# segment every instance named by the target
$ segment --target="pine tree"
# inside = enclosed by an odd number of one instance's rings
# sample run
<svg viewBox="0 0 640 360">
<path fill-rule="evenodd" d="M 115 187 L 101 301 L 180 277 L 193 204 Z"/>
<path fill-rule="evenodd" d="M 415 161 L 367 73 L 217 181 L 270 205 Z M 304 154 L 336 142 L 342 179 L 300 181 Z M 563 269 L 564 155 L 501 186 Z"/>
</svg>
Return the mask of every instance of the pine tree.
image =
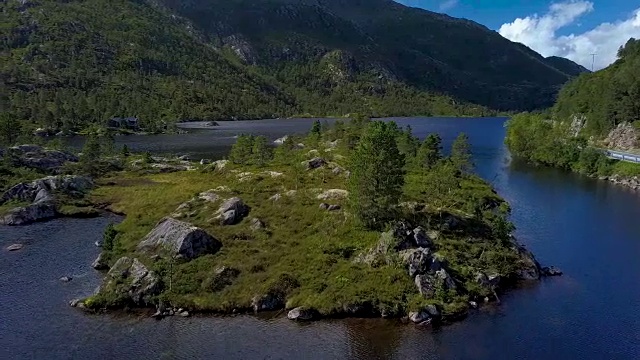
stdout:
<svg viewBox="0 0 640 360">
<path fill-rule="evenodd" d="M 430 134 L 423 142 L 420 146 L 417 157 L 417 166 L 425 168 L 430 169 L 434 167 L 442 158 L 442 140 L 438 134 Z"/>
<path fill-rule="evenodd" d="M 263 136 L 259 136 L 254 138 L 252 152 L 253 163 L 259 166 L 263 166 L 267 163 L 272 159 L 272 152 L 270 147 L 269 147 L 267 138 Z"/>
<path fill-rule="evenodd" d="M 232 146 L 229 157 L 229 160 L 236 164 L 248 164 L 252 159 L 252 154 L 254 142 L 255 139 L 253 135 L 245 135 L 243 134 L 238 136 L 236 143 Z"/>
<path fill-rule="evenodd" d="M 82 150 L 82 154 L 80 160 L 81 165 L 84 172 L 90 175 L 96 175 L 98 168 L 98 161 L 102 155 L 101 150 L 101 145 L 99 137 L 96 132 L 90 132 L 86 139 L 85 143 Z"/>
<path fill-rule="evenodd" d="M 404 171 L 405 159 L 398 149 L 396 140 L 397 132 L 397 127 L 394 122 L 388 123 L 376 120 L 368 125 L 354 152 L 351 165 L 351 175 L 349 179 L 350 203 L 355 214 L 365 227 L 375 229 L 381 228 L 386 222 L 394 218 L 394 207 L 399 201 L 404 183 Z"/>
<path fill-rule="evenodd" d="M 408 160 L 416 156 L 419 144 L 418 139 L 413 136 L 412 130 L 411 126 L 407 126 L 405 130 L 400 132 L 397 140 L 398 144 L 398 149 L 405 157 Z"/>
<path fill-rule="evenodd" d="M 464 173 L 467 173 L 473 170 L 472 157 L 471 150 L 468 137 L 465 133 L 460 133 L 452 145 L 451 156 L 451 162 L 455 165 L 457 169 Z"/>
</svg>

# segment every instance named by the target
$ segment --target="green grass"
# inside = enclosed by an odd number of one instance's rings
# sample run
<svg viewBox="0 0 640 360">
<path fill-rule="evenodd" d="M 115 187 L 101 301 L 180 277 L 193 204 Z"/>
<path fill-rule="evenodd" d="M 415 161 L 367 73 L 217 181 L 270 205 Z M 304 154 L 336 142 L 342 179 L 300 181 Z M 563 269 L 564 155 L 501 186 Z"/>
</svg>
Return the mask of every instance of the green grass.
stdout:
<svg viewBox="0 0 640 360">
<path fill-rule="evenodd" d="M 102 179 L 101 186 L 91 193 L 91 201 L 98 203 L 109 203 L 112 210 L 128 216 L 117 228 L 119 233 L 116 253 L 111 256 L 112 262 L 122 255 L 134 253 L 138 242 L 163 218 L 174 212 L 179 205 L 191 199 L 198 193 L 222 186 L 228 187 L 230 192 L 217 192 L 224 198 L 239 196 L 251 207 L 250 215 L 239 224 L 232 226 L 221 226 L 211 219 L 219 205 L 196 201 L 190 210 L 194 213 L 181 219 L 204 229 L 224 244 L 217 254 L 204 256 L 186 263 L 177 264 L 171 280 L 172 286 L 161 295 L 174 305 L 201 311 L 223 312 L 250 308 L 252 297 L 275 290 L 282 276 L 294 279 L 298 286 L 287 289 L 287 307 L 308 306 L 317 309 L 322 315 L 339 315 L 346 306 L 361 305 L 398 315 L 428 303 L 451 303 L 444 310 L 458 310 L 474 292 L 473 285 L 461 296 L 444 299 L 423 299 L 418 295 L 412 280 L 401 265 L 373 267 L 352 262 L 355 256 L 377 245 L 380 233 L 361 229 L 347 210 L 331 213 L 317 208 L 321 201 L 315 197 L 321 190 L 346 188 L 345 176 L 333 174 L 329 168 L 302 172 L 297 165 L 275 164 L 263 168 L 229 165 L 223 172 L 195 171 L 166 174 L 119 173 L 112 178 Z M 408 176 L 403 200 L 433 204 L 414 218 L 417 223 L 436 224 L 443 213 L 454 213 L 467 218 L 473 210 L 470 203 L 478 199 L 484 204 L 502 204 L 501 200 L 484 181 L 472 176 L 464 177 L 451 192 L 439 191 L 443 174 L 413 173 Z M 438 243 L 440 255 L 446 258 L 453 273 L 470 280 L 478 269 L 506 270 L 513 261 L 515 254 L 490 239 L 474 242 L 467 241 L 469 233 L 447 232 Z M 238 270 L 239 276 L 228 286 L 215 292 L 210 290 L 214 270 L 222 265 Z M 265 231 L 251 231 L 248 223 L 253 216 L 260 219 L 268 226 Z M 324 152 L 326 157 L 345 167 L 346 159 Z M 238 181 L 238 173 L 251 172 L 250 181 Z M 155 266 L 168 283 L 165 263 Z M 276 178 L 259 174 L 268 170 L 285 174 Z M 284 195 L 278 203 L 269 200 L 276 192 Z M 292 198 L 285 195 L 286 190 L 298 190 Z M 328 203 L 346 205 L 345 200 L 335 200 Z M 491 256 L 491 249 L 501 255 L 497 258 Z M 142 262 L 152 263 L 140 255 Z"/>
<path fill-rule="evenodd" d="M 618 175 L 626 177 L 640 176 L 640 164 L 632 163 L 628 162 L 618 161 L 613 164 L 611 171 L 612 174 Z"/>
</svg>

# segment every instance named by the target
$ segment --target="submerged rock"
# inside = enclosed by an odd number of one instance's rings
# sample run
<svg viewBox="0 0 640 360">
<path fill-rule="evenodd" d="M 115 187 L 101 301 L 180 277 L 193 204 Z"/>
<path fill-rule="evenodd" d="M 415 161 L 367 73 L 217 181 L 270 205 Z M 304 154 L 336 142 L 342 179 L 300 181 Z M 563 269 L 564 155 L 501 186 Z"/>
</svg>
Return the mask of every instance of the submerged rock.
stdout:
<svg viewBox="0 0 640 360">
<path fill-rule="evenodd" d="M 66 276 L 64 276 L 60 278 L 60 281 L 63 282 L 68 282 L 72 281 L 72 277 Z"/>
<path fill-rule="evenodd" d="M 8 251 L 16 251 L 20 250 L 25 246 L 22 244 L 11 244 L 13 245 L 9 245 L 6 249 Z"/>
<path fill-rule="evenodd" d="M 298 307 L 288 311 L 287 318 L 291 320 L 302 321 L 310 321 L 315 319 L 318 315 L 317 311 L 313 309 L 305 307 Z"/>
<path fill-rule="evenodd" d="M 553 266 L 549 266 L 551 267 L 543 267 L 541 270 L 543 275 L 546 276 L 550 277 L 553 276 L 559 276 L 563 275 L 563 272 L 559 269 Z"/>
<path fill-rule="evenodd" d="M 222 245 L 219 241 L 207 233 L 203 230 L 188 223 L 171 218 L 165 218 L 157 224 L 155 228 L 140 242 L 137 248 L 141 251 L 152 255 L 158 253 L 163 253 L 167 252 L 172 256 L 178 256 L 188 260 L 196 258 L 203 255 L 216 253 Z"/>
<path fill-rule="evenodd" d="M 431 318 L 427 312 L 425 311 L 418 311 L 414 312 L 410 312 L 408 316 L 410 321 L 411 321 L 415 324 L 421 324 L 423 323 L 431 320 Z"/>
</svg>

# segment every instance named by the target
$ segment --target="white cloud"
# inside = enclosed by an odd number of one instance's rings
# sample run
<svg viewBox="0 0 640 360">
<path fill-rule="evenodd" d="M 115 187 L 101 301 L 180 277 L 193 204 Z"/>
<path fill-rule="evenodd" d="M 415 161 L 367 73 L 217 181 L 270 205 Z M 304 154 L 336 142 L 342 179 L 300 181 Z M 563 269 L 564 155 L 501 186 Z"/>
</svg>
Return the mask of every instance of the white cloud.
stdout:
<svg viewBox="0 0 640 360">
<path fill-rule="evenodd" d="M 442 2 L 441 2 L 439 6 L 439 11 L 444 12 L 445 12 L 452 9 L 453 8 L 458 5 L 458 0 L 446 0 Z"/>
<path fill-rule="evenodd" d="M 582 33 L 559 36 L 555 33 L 560 29 L 574 23 L 582 16 L 594 10 L 593 2 L 580 0 L 578 1 L 566 1 L 552 4 L 547 13 L 542 16 L 535 14 L 522 18 L 518 18 L 512 22 L 503 24 L 498 31 L 501 35 L 513 41 L 523 43 L 545 56 L 560 56 L 568 58 L 588 68 L 592 65 L 592 54 L 596 54 L 594 68 L 599 70 L 615 61 L 618 48 L 627 42 L 630 37 L 640 38 L 640 7 L 636 10 L 626 19 L 619 20 L 612 23 L 603 23 Z"/>
</svg>

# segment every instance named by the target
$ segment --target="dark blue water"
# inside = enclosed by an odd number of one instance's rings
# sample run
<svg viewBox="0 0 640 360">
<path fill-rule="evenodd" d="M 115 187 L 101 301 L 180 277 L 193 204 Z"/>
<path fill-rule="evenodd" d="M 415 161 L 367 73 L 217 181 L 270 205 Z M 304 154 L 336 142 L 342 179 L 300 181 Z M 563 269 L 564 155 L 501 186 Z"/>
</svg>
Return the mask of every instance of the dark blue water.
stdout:
<svg viewBox="0 0 640 360">
<path fill-rule="evenodd" d="M 503 119 L 401 119 L 400 125 L 410 124 L 416 134 L 422 136 L 431 131 L 439 132 L 448 145 L 461 130 L 470 135 L 478 173 L 493 183 L 499 193 L 511 203 L 518 236 L 542 263 L 556 265 L 565 271 L 564 277 L 545 279 L 535 286 L 514 290 L 501 296 L 501 305 L 488 307 L 471 314 L 467 320 L 439 329 L 418 328 L 389 320 L 357 320 L 325 321 L 303 325 L 291 322 L 279 316 L 261 317 L 244 316 L 219 318 L 205 317 L 166 319 L 160 322 L 140 316 L 87 316 L 65 304 L 70 299 L 91 292 L 99 282 L 99 275 L 88 266 L 98 252 L 93 243 L 99 236 L 108 219 L 61 220 L 24 228 L 0 228 L 0 359 L 157 359 L 217 358 L 222 359 L 605 359 L 640 359 L 640 194 L 611 184 L 552 169 L 536 168 L 511 160 L 503 144 Z M 311 122 L 300 120 L 283 131 L 278 129 L 278 122 L 235 124 L 236 129 L 202 131 L 184 136 L 134 137 L 133 148 L 197 154 L 214 158 L 230 141 L 216 137 L 258 129 L 272 139 L 287 132 L 307 130 Z M 3 249 L 14 242 L 26 242 L 21 252 L 9 253 Z M 76 277 L 71 283 L 60 283 L 57 278 L 66 274 Z"/>
</svg>

